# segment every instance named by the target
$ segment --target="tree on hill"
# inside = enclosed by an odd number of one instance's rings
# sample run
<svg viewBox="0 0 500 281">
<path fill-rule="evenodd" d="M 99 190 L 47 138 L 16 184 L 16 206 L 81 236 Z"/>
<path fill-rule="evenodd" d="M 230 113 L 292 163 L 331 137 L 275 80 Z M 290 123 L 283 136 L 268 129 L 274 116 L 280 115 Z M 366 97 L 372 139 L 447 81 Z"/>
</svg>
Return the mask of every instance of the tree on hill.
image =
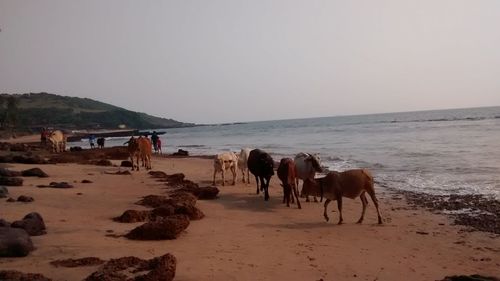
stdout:
<svg viewBox="0 0 500 281">
<path fill-rule="evenodd" d="M 18 119 L 18 105 L 19 103 L 17 99 L 13 96 L 0 96 L 0 125 L 2 129 L 11 128 L 12 128 L 16 127 Z"/>
</svg>

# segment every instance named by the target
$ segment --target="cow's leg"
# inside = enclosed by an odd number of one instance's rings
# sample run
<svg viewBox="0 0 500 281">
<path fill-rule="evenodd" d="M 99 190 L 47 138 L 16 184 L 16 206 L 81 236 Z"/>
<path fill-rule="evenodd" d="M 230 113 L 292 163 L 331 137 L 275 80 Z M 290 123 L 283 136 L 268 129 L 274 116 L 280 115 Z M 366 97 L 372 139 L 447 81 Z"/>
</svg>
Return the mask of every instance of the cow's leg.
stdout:
<svg viewBox="0 0 500 281">
<path fill-rule="evenodd" d="M 222 167 L 222 186 L 225 186 L 225 169 L 226 171 L 224 164 Z"/>
<path fill-rule="evenodd" d="M 244 169 L 241 169 L 242 177 L 242 182 L 245 183 L 245 173 Z"/>
<path fill-rule="evenodd" d="M 250 184 L 249 169 L 248 168 L 244 169 L 246 170 L 247 176 L 247 183 Z"/>
<path fill-rule="evenodd" d="M 134 169 L 134 161 L 133 154 L 131 154 L 129 155 L 132 165 L 132 172 Z"/>
<path fill-rule="evenodd" d="M 139 153 L 136 153 L 136 162 L 137 166 L 135 167 L 137 167 L 137 171 L 139 171 L 139 160 L 140 156 Z"/>
<path fill-rule="evenodd" d="M 211 184 L 215 186 L 216 185 L 215 180 L 216 175 L 217 171 L 216 167 L 215 169 L 214 167 L 213 179 L 213 183 Z"/>
<path fill-rule="evenodd" d="M 234 167 L 231 167 L 231 171 L 233 175 L 233 180 L 232 185 L 235 185 L 236 183 L 236 178 L 237 174 L 236 167 L 232 166 Z"/>
<path fill-rule="evenodd" d="M 376 197 L 373 189 L 369 190 L 368 191 L 368 192 L 372 200 L 373 201 L 376 208 L 377 213 L 378 217 L 378 224 L 382 224 L 383 222 L 381 215 L 379 210 L 378 201 Z"/>
<path fill-rule="evenodd" d="M 292 188 L 294 194 L 298 207 L 298 209 L 301 209 L 301 205 L 298 197 L 298 193 L 297 186 L 295 185 L 293 185 Z M 293 199 L 293 196 L 292 197 Z"/>
<path fill-rule="evenodd" d="M 330 199 L 326 199 L 324 205 L 324 217 L 327 222 L 329 221 L 329 218 L 327 212 L 327 207 L 331 200 Z"/>
<path fill-rule="evenodd" d="M 337 202 L 339 213 L 339 221 L 338 223 L 339 225 L 343 223 L 342 210 L 342 197 L 343 196 L 339 195 L 337 197 Z"/>
<path fill-rule="evenodd" d="M 265 201 L 268 201 L 269 200 L 268 185 L 269 187 L 270 178 L 269 178 L 264 179 L 263 177 L 263 182 L 265 179 L 266 183 L 265 181 L 264 185 Z M 261 185 L 262 187 L 262 184 Z"/>
<path fill-rule="evenodd" d="M 367 198 L 366 197 L 365 192 L 362 192 L 362 195 L 361 193 L 360 198 L 362 202 L 362 212 L 361 216 L 357 222 L 358 223 L 360 224 L 363 221 L 366 209 L 368 202 Z"/>
<path fill-rule="evenodd" d="M 256 194 L 259 194 L 259 178 L 256 176 L 255 175 L 257 189 L 256 192 Z"/>
</svg>

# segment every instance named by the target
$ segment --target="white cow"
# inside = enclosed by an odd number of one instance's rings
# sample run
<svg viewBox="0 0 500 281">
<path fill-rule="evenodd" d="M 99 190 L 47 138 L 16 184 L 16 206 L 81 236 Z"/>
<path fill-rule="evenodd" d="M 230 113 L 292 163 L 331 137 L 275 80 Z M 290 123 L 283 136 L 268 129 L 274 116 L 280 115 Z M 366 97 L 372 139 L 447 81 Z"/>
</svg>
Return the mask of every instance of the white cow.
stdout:
<svg viewBox="0 0 500 281">
<path fill-rule="evenodd" d="M 294 160 L 296 169 L 296 185 L 298 189 L 299 183 L 299 179 L 305 181 L 306 179 L 313 180 L 315 176 L 316 172 L 322 172 L 319 156 L 301 152 L 295 156 Z M 306 202 L 309 202 L 309 198 L 306 194 Z M 317 202 L 316 196 L 313 201 Z"/>
<path fill-rule="evenodd" d="M 66 142 L 67 138 L 60 130 L 56 130 L 52 132 L 48 137 L 49 142 L 51 143 L 53 152 L 62 152 L 66 150 Z"/>
<path fill-rule="evenodd" d="M 236 172 L 238 164 L 238 158 L 235 153 L 231 152 L 225 152 L 215 155 L 214 162 L 214 164 L 213 185 L 215 185 L 215 178 L 217 173 L 220 172 L 222 173 L 222 184 L 224 187 L 225 183 L 225 174 L 226 170 L 231 170 L 231 171 L 233 175 L 233 180 L 232 185 L 236 185 Z"/>
<path fill-rule="evenodd" d="M 249 148 L 242 148 L 239 155 L 238 160 L 238 167 L 242 174 L 242 180 L 244 184 L 245 182 L 245 173 L 247 178 L 247 183 L 250 183 L 249 170 L 247 165 L 248 159 L 251 149 Z"/>
</svg>

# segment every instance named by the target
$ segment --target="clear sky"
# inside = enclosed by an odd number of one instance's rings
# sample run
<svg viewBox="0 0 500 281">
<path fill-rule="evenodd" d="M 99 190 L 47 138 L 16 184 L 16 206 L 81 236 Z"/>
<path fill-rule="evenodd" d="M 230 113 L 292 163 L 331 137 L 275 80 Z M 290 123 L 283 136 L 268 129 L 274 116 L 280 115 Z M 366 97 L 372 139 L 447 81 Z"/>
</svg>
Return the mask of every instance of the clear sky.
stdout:
<svg viewBox="0 0 500 281">
<path fill-rule="evenodd" d="M 111 0 L 60 1 L 44 0 L 0 0 L 0 93 L 46 92 L 70 96 L 87 97 L 133 110 L 187 122 L 207 123 L 264 120 L 449 108 L 500 105 L 500 0 L 328 0 L 324 1 L 304 0 L 203 0 L 153 1 Z"/>
</svg>

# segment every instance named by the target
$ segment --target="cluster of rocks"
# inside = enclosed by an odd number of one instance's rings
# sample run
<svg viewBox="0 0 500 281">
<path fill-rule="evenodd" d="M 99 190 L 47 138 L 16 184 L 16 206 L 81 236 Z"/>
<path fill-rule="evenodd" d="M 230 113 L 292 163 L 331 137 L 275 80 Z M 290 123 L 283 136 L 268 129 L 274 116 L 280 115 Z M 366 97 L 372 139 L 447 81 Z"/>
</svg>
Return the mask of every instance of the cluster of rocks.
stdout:
<svg viewBox="0 0 500 281">
<path fill-rule="evenodd" d="M 71 268 L 85 266 L 92 266 L 101 265 L 99 269 L 84 279 L 84 281 L 122 280 L 135 281 L 142 281 L 146 280 L 153 281 L 170 281 L 174 279 L 176 271 L 177 262 L 176 257 L 168 253 L 167 254 L 147 260 L 132 256 L 118 258 L 105 261 L 95 257 L 90 257 L 77 259 L 57 260 L 50 263 L 56 267 L 67 267 Z M 25 273 L 13 270 L 0 270 L 0 280 L 19 281 L 52 281 L 41 274 Z"/>
<path fill-rule="evenodd" d="M 93 257 L 88 257 L 84 258 L 74 259 L 57 260 L 51 261 L 50 264 L 56 267 L 66 267 L 71 268 L 75 267 L 88 266 L 94 266 L 103 264 L 106 261 L 99 259 L 101 258 Z"/>
<path fill-rule="evenodd" d="M 149 280 L 153 281 L 158 280 L 170 281 L 174 279 L 176 270 L 177 260 L 172 254 L 167 253 L 165 255 L 148 260 L 144 260 L 133 256 L 117 258 L 109 260 L 96 271 L 86 278 L 85 281 L 119 280 L 130 280 L 136 281 Z"/>
<path fill-rule="evenodd" d="M 21 171 L 15 171 L 4 168 L 0 168 L 0 198 L 6 198 L 9 194 L 8 190 L 6 186 L 23 186 L 23 179 L 20 177 L 37 177 L 44 178 L 49 176 L 43 171 L 39 168 L 33 168 Z M 34 201 L 33 197 L 22 195 L 17 198 L 17 202 L 32 202 Z M 6 202 L 16 202 L 15 198 L 8 198 Z"/>
<path fill-rule="evenodd" d="M 201 219 L 205 216 L 202 211 L 195 206 L 197 199 L 216 199 L 219 191 L 216 187 L 200 187 L 195 183 L 185 179 L 185 175 L 180 173 L 169 175 L 161 171 L 149 171 L 150 176 L 164 182 L 173 189 L 168 196 L 156 195 L 149 195 L 144 197 L 135 204 L 153 208 L 148 210 L 127 210 L 120 216 L 113 219 L 116 221 L 125 223 L 142 222 L 146 222 L 127 233 L 125 237 L 136 240 L 152 240 L 175 239 L 189 226 L 190 220 L 197 220 Z"/>
<path fill-rule="evenodd" d="M 110 159 L 123 160 L 127 159 L 129 156 L 129 154 L 126 147 L 122 146 L 116 146 L 118 147 L 113 147 L 98 149 L 80 149 L 74 148 L 64 153 L 61 153 L 50 155 L 49 162 L 54 163 L 72 163 L 87 164 L 105 166 L 112 166 Z"/>
<path fill-rule="evenodd" d="M 180 173 L 169 175 L 161 171 L 150 171 L 149 173 L 152 177 L 157 179 L 161 182 L 165 182 L 171 191 L 170 194 L 181 193 L 190 193 L 194 195 L 198 199 L 203 200 L 207 200 L 216 199 L 219 192 L 219 189 L 213 186 L 207 186 L 201 187 L 197 184 L 189 180 L 186 180 L 184 174 Z"/>
<path fill-rule="evenodd" d="M 433 211 L 456 211 L 448 214 L 453 217 L 455 224 L 467 226 L 474 230 L 490 232 L 500 235 L 500 201 L 492 198 L 481 195 L 433 195 L 406 191 L 402 191 L 410 205 L 421 206 Z"/>
<path fill-rule="evenodd" d="M 40 214 L 34 212 L 26 215 L 23 219 L 10 223 L 0 218 L 0 257 L 22 257 L 28 255 L 34 248 L 33 243 L 30 236 L 37 236 L 46 234 L 46 227 L 43 219 Z"/>
<path fill-rule="evenodd" d="M 28 153 L 24 153 L 18 154 L 20 153 L 13 154 L 15 153 L 0 155 L 0 162 L 5 163 L 11 163 L 32 164 L 49 164 L 49 161 L 47 160 L 43 157 L 37 154 L 33 154 L 32 152 L 26 152 Z"/>
<path fill-rule="evenodd" d="M 464 275 L 448 276 L 441 280 L 442 281 L 500 281 L 500 279 L 495 277 L 488 277 L 476 274 L 472 275 Z"/>
<path fill-rule="evenodd" d="M 38 188 L 57 188 L 62 189 L 73 188 L 74 186 L 66 182 L 50 182 L 49 185 L 37 185 Z"/>
<path fill-rule="evenodd" d="M 27 273 L 23 273 L 18 271 L 12 270 L 0 270 L 0 280 L 19 281 L 49 281 L 53 280 L 46 277 L 41 274 Z"/>
</svg>

